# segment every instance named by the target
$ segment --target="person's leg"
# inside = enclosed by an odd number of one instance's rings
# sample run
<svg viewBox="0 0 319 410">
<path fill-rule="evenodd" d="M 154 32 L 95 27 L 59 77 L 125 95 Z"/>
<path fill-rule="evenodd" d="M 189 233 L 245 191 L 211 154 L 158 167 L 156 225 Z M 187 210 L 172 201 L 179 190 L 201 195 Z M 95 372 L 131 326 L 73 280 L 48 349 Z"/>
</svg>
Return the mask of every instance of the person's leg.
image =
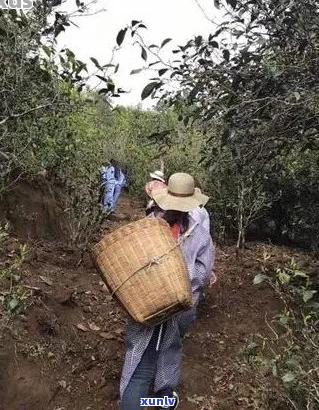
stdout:
<svg viewBox="0 0 319 410">
<path fill-rule="evenodd" d="M 142 358 L 133 375 L 129 383 L 124 392 L 121 402 L 120 406 L 120 410 L 137 410 L 142 409 L 141 404 L 141 398 L 147 398 L 149 393 L 150 386 L 155 376 L 157 363 L 158 353 L 156 350 L 156 346 L 158 338 L 158 328 L 156 328 L 151 339 L 147 348 L 144 353 Z"/>
<path fill-rule="evenodd" d="M 112 210 L 113 206 L 114 187 L 114 184 L 110 183 L 109 182 L 106 186 L 103 203 L 103 211 L 106 212 Z"/>
<path fill-rule="evenodd" d="M 176 333 L 176 337 L 174 343 L 172 346 L 171 359 L 167 365 L 165 366 L 168 371 L 165 375 L 165 384 L 158 390 L 156 392 L 157 397 L 165 399 L 165 396 L 175 399 L 174 405 L 166 407 L 164 406 L 158 409 L 168 409 L 175 410 L 178 406 L 179 402 L 179 398 L 176 389 L 178 381 L 181 368 L 182 358 L 183 339 L 185 335 L 188 331 L 191 325 L 195 321 L 196 315 L 197 301 L 195 305 L 192 309 L 187 311 L 183 312 L 178 315 L 178 329 Z M 174 370 L 169 371 L 169 366 L 173 366 Z"/>
<path fill-rule="evenodd" d="M 179 316 L 179 318 L 178 325 L 181 339 L 183 339 L 185 335 L 195 320 L 196 318 L 196 314 L 198 303 L 197 301 L 195 305 L 192 309 L 182 312 Z"/>
<path fill-rule="evenodd" d="M 115 185 L 114 189 L 113 198 L 113 205 L 112 210 L 115 211 L 116 211 L 118 203 L 119 198 L 121 193 L 121 189 L 122 189 L 121 185 Z"/>
</svg>

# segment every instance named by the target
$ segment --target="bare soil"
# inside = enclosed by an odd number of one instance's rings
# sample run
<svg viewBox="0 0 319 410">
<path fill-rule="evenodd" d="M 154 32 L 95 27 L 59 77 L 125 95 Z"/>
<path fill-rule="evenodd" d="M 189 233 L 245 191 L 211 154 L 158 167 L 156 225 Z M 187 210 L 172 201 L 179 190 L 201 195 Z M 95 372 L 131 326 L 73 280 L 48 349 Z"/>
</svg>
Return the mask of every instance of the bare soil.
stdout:
<svg viewBox="0 0 319 410">
<path fill-rule="evenodd" d="M 0 410 L 112 410 L 118 409 L 118 394 L 120 375 L 124 354 L 124 329 L 126 317 L 103 285 L 88 253 L 82 254 L 80 250 L 65 244 L 60 235 L 59 240 L 23 240 L 19 237 L 10 237 L 4 241 L 0 254 L 1 267 L 17 254 L 20 244 L 26 242 L 30 251 L 22 269 L 21 288 L 28 292 L 30 305 L 24 315 L 8 316 L 3 307 L 0 313 Z M 236 260 L 234 247 L 218 248 L 216 265 L 217 283 L 209 290 L 205 301 L 200 307 L 197 320 L 185 340 L 182 376 L 179 392 L 181 399 L 180 410 L 207 409 L 253 409 L 254 397 L 258 384 L 256 376 L 245 359 L 245 348 L 259 335 L 272 338 L 272 330 L 268 324 L 272 316 L 281 309 L 280 302 L 266 286 L 257 286 L 252 285 L 253 278 L 260 270 L 260 260 L 265 249 L 276 267 L 293 256 L 307 265 L 307 255 L 297 251 L 251 242 L 240 260 Z M 106 222 L 104 228 L 105 233 L 143 215 L 142 203 L 125 195 L 121 198 L 119 213 Z M 10 284 L 3 276 L 0 282 L 0 294 L 8 291 Z M 41 232 L 51 227 L 40 220 Z M 32 214 L 32 208 L 29 201 L 28 206 Z"/>
</svg>

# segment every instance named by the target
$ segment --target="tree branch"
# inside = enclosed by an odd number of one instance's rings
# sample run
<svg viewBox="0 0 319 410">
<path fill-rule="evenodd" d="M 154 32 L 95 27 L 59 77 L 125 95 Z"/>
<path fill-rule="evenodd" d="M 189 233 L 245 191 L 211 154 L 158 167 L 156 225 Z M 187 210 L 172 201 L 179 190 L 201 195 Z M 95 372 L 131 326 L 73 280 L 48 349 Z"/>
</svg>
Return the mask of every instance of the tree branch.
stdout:
<svg viewBox="0 0 319 410">
<path fill-rule="evenodd" d="M 9 120 L 15 118 L 19 118 L 28 114 L 32 112 L 36 111 L 40 109 L 45 108 L 52 105 L 51 102 L 50 104 L 46 104 L 35 107 L 26 111 L 22 113 L 14 114 L 12 114 L 6 117 L 0 121 L 0 125 L 6 124 L 5 123 Z"/>
</svg>

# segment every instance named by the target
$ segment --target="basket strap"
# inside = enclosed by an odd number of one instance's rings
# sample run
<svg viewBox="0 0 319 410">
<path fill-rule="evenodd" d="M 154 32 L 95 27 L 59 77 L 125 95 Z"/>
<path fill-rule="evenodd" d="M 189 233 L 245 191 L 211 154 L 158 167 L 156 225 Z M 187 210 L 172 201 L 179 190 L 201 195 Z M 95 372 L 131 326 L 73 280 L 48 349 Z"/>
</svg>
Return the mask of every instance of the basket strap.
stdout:
<svg viewBox="0 0 319 410">
<path fill-rule="evenodd" d="M 159 349 L 159 346 L 161 341 L 163 328 L 163 322 L 160 326 L 160 330 L 159 333 L 156 347 L 156 351 L 160 350 Z"/>
</svg>

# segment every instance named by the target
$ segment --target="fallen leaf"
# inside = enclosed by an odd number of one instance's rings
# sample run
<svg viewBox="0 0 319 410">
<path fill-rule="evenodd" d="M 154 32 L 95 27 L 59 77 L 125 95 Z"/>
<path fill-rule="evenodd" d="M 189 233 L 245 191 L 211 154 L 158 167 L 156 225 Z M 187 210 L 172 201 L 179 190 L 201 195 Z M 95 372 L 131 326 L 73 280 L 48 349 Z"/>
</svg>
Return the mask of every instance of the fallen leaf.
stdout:
<svg viewBox="0 0 319 410">
<path fill-rule="evenodd" d="M 65 380 L 61 380 L 57 383 L 63 388 L 66 389 L 67 388 L 67 384 Z"/>
<path fill-rule="evenodd" d="M 77 328 L 82 331 L 85 332 L 89 331 L 89 329 L 84 325 L 80 323 L 76 325 Z"/>
<path fill-rule="evenodd" d="M 104 298 L 106 301 L 114 301 L 113 297 L 110 295 L 105 295 Z"/>
<path fill-rule="evenodd" d="M 187 401 L 194 404 L 198 404 L 198 401 L 196 397 L 195 399 L 191 397 L 187 397 Z"/>
<path fill-rule="evenodd" d="M 32 286 L 24 285 L 22 285 L 24 288 L 36 291 L 39 291 L 37 292 L 41 291 L 41 288 Z"/>
<path fill-rule="evenodd" d="M 89 327 L 92 331 L 98 331 L 102 329 L 94 323 L 88 323 Z"/>
<path fill-rule="evenodd" d="M 100 333 L 100 336 L 105 339 L 110 340 L 115 339 L 115 335 L 110 332 L 104 332 Z"/>
<path fill-rule="evenodd" d="M 40 279 L 45 283 L 50 286 L 54 285 L 53 284 L 53 282 L 48 278 L 44 276 L 39 276 Z"/>
</svg>

